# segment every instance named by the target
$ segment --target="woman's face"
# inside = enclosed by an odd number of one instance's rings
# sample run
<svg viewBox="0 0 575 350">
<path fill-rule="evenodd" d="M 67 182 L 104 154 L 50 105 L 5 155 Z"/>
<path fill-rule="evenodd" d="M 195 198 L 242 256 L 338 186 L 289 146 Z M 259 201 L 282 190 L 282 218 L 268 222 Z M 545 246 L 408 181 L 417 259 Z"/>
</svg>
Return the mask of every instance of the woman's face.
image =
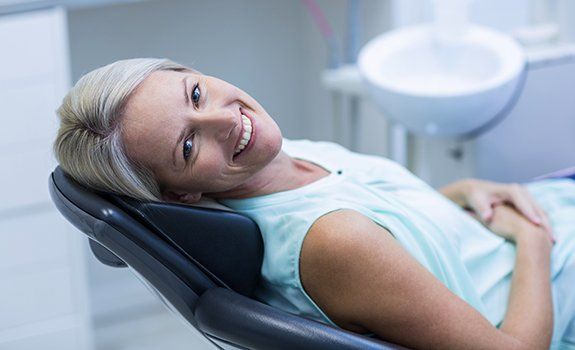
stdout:
<svg viewBox="0 0 575 350">
<path fill-rule="evenodd" d="M 193 72 L 157 71 L 145 79 L 128 100 L 122 120 L 122 137 L 129 158 L 152 170 L 158 180 L 165 199 L 190 203 L 198 200 L 203 193 L 223 193 L 234 190 L 243 185 L 274 159 L 281 149 L 282 136 L 278 126 L 258 102 L 240 89 L 219 79 Z"/>
</svg>

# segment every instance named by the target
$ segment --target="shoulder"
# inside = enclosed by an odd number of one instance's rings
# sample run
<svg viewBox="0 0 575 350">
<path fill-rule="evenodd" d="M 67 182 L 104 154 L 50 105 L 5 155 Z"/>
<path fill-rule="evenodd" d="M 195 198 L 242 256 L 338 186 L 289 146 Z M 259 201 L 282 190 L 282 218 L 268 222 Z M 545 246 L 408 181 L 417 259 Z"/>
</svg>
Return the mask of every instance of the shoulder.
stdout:
<svg viewBox="0 0 575 350">
<path fill-rule="evenodd" d="M 365 242 L 370 241 L 372 236 L 370 233 L 376 231 L 389 234 L 389 231 L 375 223 L 368 217 L 355 210 L 349 209 L 340 209 L 328 213 L 318 218 L 309 229 L 305 243 L 307 248 L 316 249 L 327 246 L 330 247 L 329 252 L 339 253 L 339 249 L 345 249 L 369 247 Z"/>
<path fill-rule="evenodd" d="M 311 297 L 336 323 L 344 328 L 358 332 L 367 331 L 364 327 L 352 321 L 353 315 L 358 309 L 353 310 L 346 308 L 352 304 L 333 302 L 339 300 L 343 300 L 341 293 L 347 291 L 354 293 L 349 284 L 361 283 L 369 278 L 374 266 L 368 262 L 374 256 L 380 256 L 384 254 L 388 245 L 395 244 L 393 238 L 389 231 L 374 222 L 366 216 L 354 210 L 348 209 L 341 209 L 329 213 L 316 220 L 309 230 L 303 242 L 300 259 L 300 274 L 303 286 Z"/>
<path fill-rule="evenodd" d="M 358 211 L 350 209 L 340 209 L 328 213 L 318 218 L 311 226 L 303 242 L 301 254 L 303 268 L 313 272 L 322 270 L 326 267 L 344 269 L 351 271 L 355 268 L 362 269 L 361 256 L 380 253 L 384 250 L 386 246 L 393 243 L 394 239 L 389 231 Z"/>
<path fill-rule="evenodd" d="M 350 209 L 340 209 L 328 213 L 318 218 L 310 228 L 303 242 L 300 262 L 302 270 L 310 275 L 324 274 L 326 269 L 342 271 L 351 274 L 356 274 L 366 270 L 365 261 L 370 256 L 383 254 L 390 246 L 396 244 L 392 234 L 385 228 L 377 224 L 371 219 L 358 211 Z M 355 275 L 348 278 L 357 278 Z"/>
</svg>

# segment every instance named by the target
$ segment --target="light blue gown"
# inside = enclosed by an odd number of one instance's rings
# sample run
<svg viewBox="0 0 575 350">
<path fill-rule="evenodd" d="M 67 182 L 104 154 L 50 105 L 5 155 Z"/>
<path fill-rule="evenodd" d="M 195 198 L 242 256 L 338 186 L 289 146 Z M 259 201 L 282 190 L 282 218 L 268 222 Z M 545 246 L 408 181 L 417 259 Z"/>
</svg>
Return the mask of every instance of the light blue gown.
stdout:
<svg viewBox="0 0 575 350">
<path fill-rule="evenodd" d="M 326 142 L 294 141 L 284 139 L 283 150 L 290 156 L 312 162 L 330 171 L 330 175 L 305 186 L 293 190 L 245 199 L 220 201 L 225 205 L 254 219 L 260 227 L 265 248 L 262 269 L 262 280 L 256 291 L 257 298 L 271 305 L 292 313 L 335 325 L 303 289 L 299 274 L 299 258 L 303 240 L 309 228 L 321 216 L 332 211 L 345 208 L 358 211 L 389 230 L 398 242 L 418 261 L 449 289 L 481 313 L 496 327 L 502 322 L 507 305 L 515 256 L 515 246 L 491 232 L 450 201 L 395 162 L 383 158 L 353 153 L 338 145 Z M 575 349 L 575 181 L 564 179 L 560 180 L 546 180 L 528 184 L 528 189 L 549 215 L 557 241 L 553 248 L 551 265 L 554 308 L 554 329 L 552 349 Z"/>
</svg>

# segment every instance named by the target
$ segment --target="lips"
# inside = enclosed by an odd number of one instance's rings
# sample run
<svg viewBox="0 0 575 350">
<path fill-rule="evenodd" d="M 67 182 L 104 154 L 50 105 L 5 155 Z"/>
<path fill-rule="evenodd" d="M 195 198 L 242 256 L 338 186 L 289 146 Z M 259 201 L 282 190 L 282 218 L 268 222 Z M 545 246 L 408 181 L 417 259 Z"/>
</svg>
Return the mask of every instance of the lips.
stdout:
<svg viewBox="0 0 575 350">
<path fill-rule="evenodd" d="M 254 129 L 253 128 L 253 123 L 250 117 L 240 108 L 241 118 L 240 116 L 242 122 L 241 127 L 240 133 L 238 136 L 238 140 L 236 141 L 236 145 L 234 149 L 234 158 L 243 153 L 245 149 L 249 146 L 252 139 Z"/>
</svg>

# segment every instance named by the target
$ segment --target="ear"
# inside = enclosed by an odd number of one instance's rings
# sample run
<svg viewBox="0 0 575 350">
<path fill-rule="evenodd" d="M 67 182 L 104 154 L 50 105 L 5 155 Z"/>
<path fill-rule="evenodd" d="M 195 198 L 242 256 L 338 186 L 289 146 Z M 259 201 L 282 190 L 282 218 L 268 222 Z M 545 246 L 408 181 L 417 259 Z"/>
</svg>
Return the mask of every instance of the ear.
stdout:
<svg viewBox="0 0 575 350">
<path fill-rule="evenodd" d="M 198 202 L 201 198 L 202 194 L 198 192 L 199 193 L 179 192 L 170 191 L 166 191 L 162 193 L 163 199 L 170 202 L 174 202 L 188 204 L 192 204 Z"/>
</svg>

